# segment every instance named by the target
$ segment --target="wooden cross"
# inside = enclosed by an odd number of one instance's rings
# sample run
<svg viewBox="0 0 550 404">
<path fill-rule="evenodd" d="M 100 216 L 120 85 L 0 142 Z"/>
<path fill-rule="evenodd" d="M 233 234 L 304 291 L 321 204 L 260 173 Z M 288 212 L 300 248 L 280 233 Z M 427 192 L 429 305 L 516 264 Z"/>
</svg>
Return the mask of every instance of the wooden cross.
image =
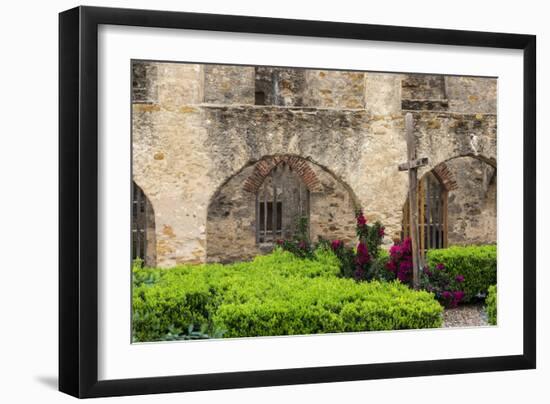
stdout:
<svg viewBox="0 0 550 404">
<path fill-rule="evenodd" d="M 418 168 L 428 164 L 428 157 L 416 158 L 416 146 L 415 137 L 413 131 L 413 117 L 411 113 L 407 113 L 405 117 L 405 122 L 407 145 L 408 162 L 398 165 L 399 171 L 408 171 L 409 177 L 409 215 L 410 221 L 409 225 L 411 241 L 413 265 L 413 286 L 416 290 L 419 286 L 420 262 L 420 256 L 418 248 L 419 231 L 418 226 L 418 220 L 417 191 L 418 183 L 417 172 Z"/>
</svg>

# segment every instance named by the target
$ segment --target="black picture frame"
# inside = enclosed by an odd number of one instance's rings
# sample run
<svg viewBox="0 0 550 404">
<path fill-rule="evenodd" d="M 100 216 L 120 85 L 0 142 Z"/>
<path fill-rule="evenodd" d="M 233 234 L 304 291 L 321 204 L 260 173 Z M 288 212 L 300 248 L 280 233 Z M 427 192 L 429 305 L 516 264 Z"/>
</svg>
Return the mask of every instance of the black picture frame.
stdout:
<svg viewBox="0 0 550 404">
<path fill-rule="evenodd" d="M 59 277 L 59 390 L 79 398 L 283 385 L 495 371 L 523 369 L 534 369 L 536 365 L 536 159 L 536 36 L 529 35 L 417 28 L 316 21 L 142 10 L 87 7 L 77 7 L 59 14 Z M 505 356 L 289 369 L 98 381 L 98 138 L 98 28 L 100 24 L 235 32 L 448 45 L 519 49 L 523 51 L 524 69 L 523 86 L 523 139 L 524 145 L 523 168 L 523 231 L 523 355 Z"/>
</svg>

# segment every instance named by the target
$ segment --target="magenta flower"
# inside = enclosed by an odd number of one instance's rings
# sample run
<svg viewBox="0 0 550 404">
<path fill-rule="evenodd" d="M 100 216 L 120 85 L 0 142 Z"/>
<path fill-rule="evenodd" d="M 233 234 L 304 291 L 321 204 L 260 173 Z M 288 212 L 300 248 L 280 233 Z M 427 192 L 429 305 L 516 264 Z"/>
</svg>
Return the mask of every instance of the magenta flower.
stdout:
<svg viewBox="0 0 550 404">
<path fill-rule="evenodd" d="M 409 276 L 407 272 L 400 270 L 399 270 L 397 274 L 397 278 L 402 282 L 407 282 L 409 280 Z"/>
<path fill-rule="evenodd" d="M 370 255 L 368 251 L 368 248 L 366 244 L 362 242 L 359 242 L 358 246 L 357 244 L 356 262 L 358 265 L 362 265 L 366 264 L 371 261 L 370 260 Z"/>
<path fill-rule="evenodd" d="M 367 221 L 365 217 L 361 211 L 357 217 L 357 225 L 360 227 L 362 227 L 366 225 Z"/>
<path fill-rule="evenodd" d="M 298 247 L 301 249 L 305 249 L 306 248 L 306 244 L 305 241 L 301 241 L 298 243 Z"/>
<path fill-rule="evenodd" d="M 464 276 L 459 274 L 459 275 L 456 276 L 455 279 L 456 282 L 460 283 L 464 282 L 465 279 Z"/>
<path fill-rule="evenodd" d="M 378 232 L 378 236 L 381 238 L 385 236 L 385 226 L 384 228 L 383 226 L 379 228 Z"/>
<path fill-rule="evenodd" d="M 423 270 L 424 274 L 429 277 L 431 277 L 433 274 L 428 267 L 425 267 Z"/>
<path fill-rule="evenodd" d="M 390 271 L 395 273 L 397 268 L 396 263 L 393 261 L 388 261 L 386 265 L 386 269 Z"/>
<path fill-rule="evenodd" d="M 400 244 L 394 244 L 390 249 L 390 256 L 395 260 L 400 259 L 403 254 L 403 250 Z"/>
<path fill-rule="evenodd" d="M 440 263 L 436 265 L 436 269 L 441 271 L 445 270 L 445 268 L 444 264 Z"/>
<path fill-rule="evenodd" d="M 276 242 L 277 245 L 281 245 L 285 242 L 281 239 L 277 239 Z"/>
<path fill-rule="evenodd" d="M 453 296 L 453 294 L 449 291 L 443 291 L 441 294 L 442 298 L 444 298 L 446 300 L 450 300 Z"/>
<path fill-rule="evenodd" d="M 453 298 L 456 303 L 460 302 L 464 297 L 465 295 L 466 294 L 462 291 L 454 291 L 453 294 Z"/>
<path fill-rule="evenodd" d="M 331 248 L 334 250 L 336 250 L 343 246 L 343 242 L 342 241 L 337 239 L 338 240 L 333 240 L 331 244 Z"/>
</svg>

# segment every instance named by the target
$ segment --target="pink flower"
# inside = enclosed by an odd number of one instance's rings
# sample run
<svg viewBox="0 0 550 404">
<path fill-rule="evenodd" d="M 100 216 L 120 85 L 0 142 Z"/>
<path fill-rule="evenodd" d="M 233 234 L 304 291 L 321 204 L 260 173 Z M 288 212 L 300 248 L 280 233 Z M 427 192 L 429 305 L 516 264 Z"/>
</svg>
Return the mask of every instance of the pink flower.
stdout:
<svg viewBox="0 0 550 404">
<path fill-rule="evenodd" d="M 455 302 L 457 303 L 461 301 L 464 298 L 465 294 L 463 291 L 456 291 L 454 292 L 453 293 L 453 297 Z"/>
<path fill-rule="evenodd" d="M 441 294 L 442 298 L 444 298 L 446 300 L 450 300 L 453 296 L 453 294 L 449 291 L 443 291 Z"/>
<path fill-rule="evenodd" d="M 343 242 L 340 240 L 333 240 L 331 244 L 331 248 L 334 250 L 336 250 L 343 246 Z"/>
<path fill-rule="evenodd" d="M 386 265 L 386 269 L 390 271 L 395 273 L 395 272 L 397 268 L 396 263 L 393 261 L 388 261 Z"/>
<path fill-rule="evenodd" d="M 379 228 L 378 232 L 378 236 L 381 238 L 385 236 L 385 226 L 384 228 L 383 226 Z"/>
<path fill-rule="evenodd" d="M 357 225 L 360 227 L 362 227 L 366 225 L 367 221 L 365 217 L 361 211 L 357 217 Z"/>
<path fill-rule="evenodd" d="M 366 264 L 371 261 L 370 260 L 370 255 L 368 251 L 368 248 L 366 244 L 362 242 L 360 242 L 357 246 L 356 262 L 358 265 L 362 265 Z"/>
<path fill-rule="evenodd" d="M 445 270 L 445 268 L 444 264 L 440 263 L 436 265 L 436 269 L 441 271 Z"/>
<path fill-rule="evenodd" d="M 459 275 L 456 276 L 455 279 L 456 282 L 460 283 L 464 282 L 465 279 L 464 276 L 459 274 Z"/>
</svg>

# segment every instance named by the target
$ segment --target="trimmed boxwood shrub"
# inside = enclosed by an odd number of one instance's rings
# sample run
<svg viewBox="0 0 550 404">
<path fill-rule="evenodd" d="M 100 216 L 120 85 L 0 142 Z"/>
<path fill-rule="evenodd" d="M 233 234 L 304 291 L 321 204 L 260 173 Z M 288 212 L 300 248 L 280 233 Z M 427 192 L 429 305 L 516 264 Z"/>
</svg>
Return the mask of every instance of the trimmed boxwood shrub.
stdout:
<svg viewBox="0 0 550 404">
<path fill-rule="evenodd" d="M 465 277 L 463 288 L 465 294 L 464 301 L 470 301 L 478 294 L 487 294 L 489 286 L 496 283 L 497 267 L 497 252 L 496 245 L 484 245 L 482 246 L 455 246 L 444 249 L 436 249 L 427 251 L 427 263 L 430 267 L 434 267 L 438 264 L 442 263 L 449 272 L 454 276 L 461 274 Z"/>
<path fill-rule="evenodd" d="M 151 341 L 213 336 L 240 337 L 307 334 L 319 333 L 440 327 L 442 308 L 430 293 L 414 291 L 399 283 L 362 282 L 340 278 L 339 261 L 331 251 L 316 250 L 313 259 L 301 259 L 290 253 L 277 250 L 270 255 L 257 257 L 250 262 L 227 265 L 214 264 L 196 265 L 183 265 L 167 270 L 134 267 L 133 310 L 133 335 L 135 341 Z"/>
<path fill-rule="evenodd" d="M 486 300 L 486 308 L 488 319 L 489 324 L 493 325 L 497 325 L 497 286 L 493 285 L 488 288 L 488 294 Z"/>
</svg>

